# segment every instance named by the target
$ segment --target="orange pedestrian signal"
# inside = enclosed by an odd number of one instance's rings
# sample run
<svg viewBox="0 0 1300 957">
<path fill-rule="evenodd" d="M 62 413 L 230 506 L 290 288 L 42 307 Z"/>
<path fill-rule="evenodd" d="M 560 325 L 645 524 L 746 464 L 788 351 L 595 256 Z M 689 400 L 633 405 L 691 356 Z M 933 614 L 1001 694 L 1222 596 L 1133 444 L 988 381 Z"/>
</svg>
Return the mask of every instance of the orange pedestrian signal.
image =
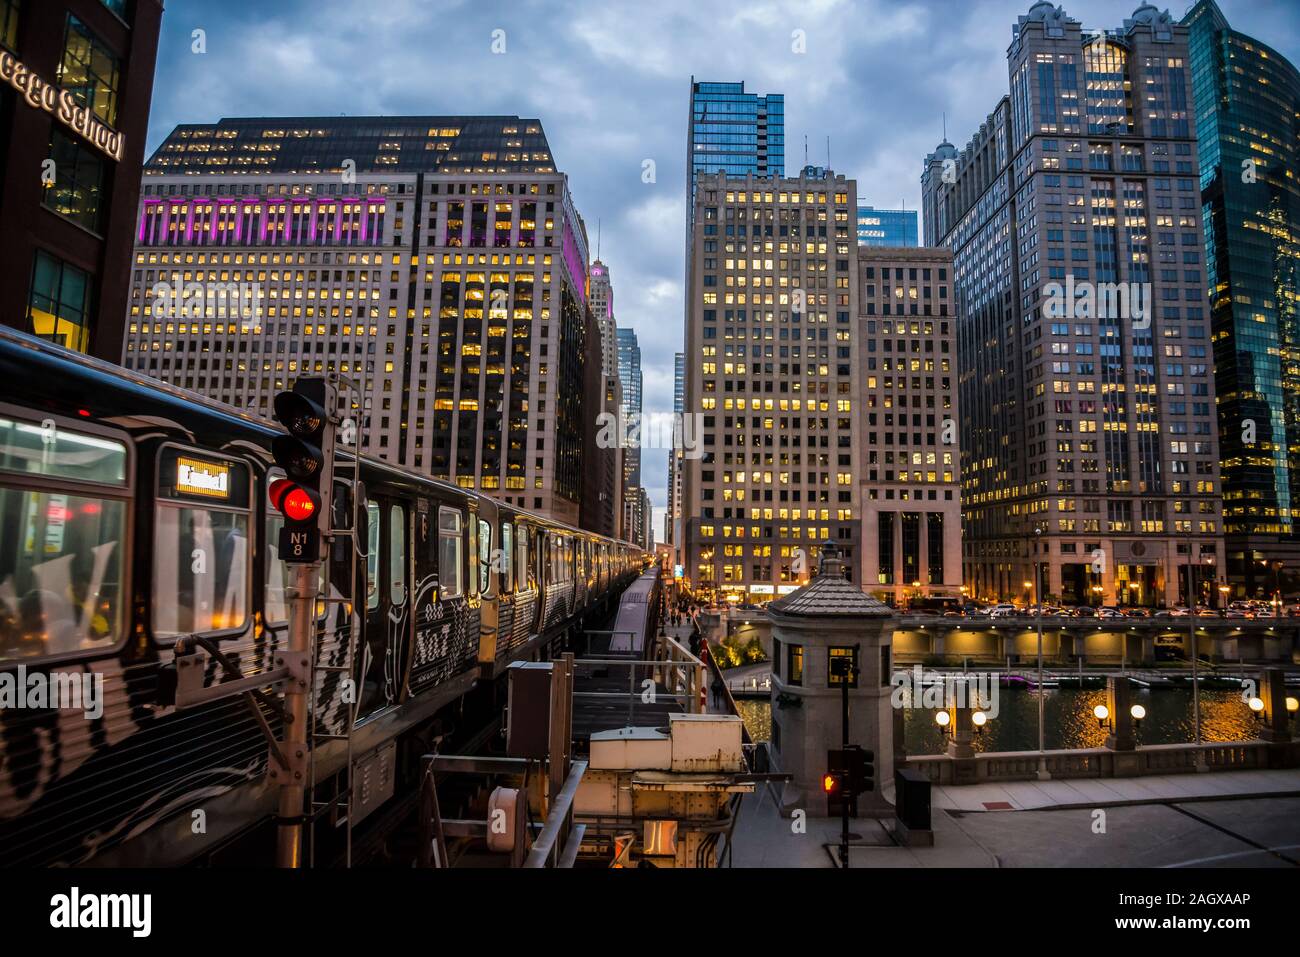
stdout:
<svg viewBox="0 0 1300 957">
<path fill-rule="evenodd" d="M 835 790 L 837 782 L 835 776 L 827 773 L 823 778 L 823 788 L 826 793 L 831 793 Z"/>
</svg>

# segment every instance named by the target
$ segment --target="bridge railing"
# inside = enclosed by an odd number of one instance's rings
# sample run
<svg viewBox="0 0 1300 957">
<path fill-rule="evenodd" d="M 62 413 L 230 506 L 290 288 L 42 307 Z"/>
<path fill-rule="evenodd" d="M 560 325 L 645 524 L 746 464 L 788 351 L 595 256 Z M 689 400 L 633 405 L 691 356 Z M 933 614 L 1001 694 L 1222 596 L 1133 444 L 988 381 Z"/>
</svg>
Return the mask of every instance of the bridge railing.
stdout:
<svg viewBox="0 0 1300 957">
<path fill-rule="evenodd" d="M 1117 751 L 1105 748 L 1092 748 L 1045 751 L 1043 755 L 1047 771 L 1053 779 L 1107 778 L 1117 776 L 1117 770 L 1124 774 L 1148 775 L 1196 772 L 1199 752 L 1205 766 L 1212 770 L 1260 770 L 1278 767 L 1294 767 L 1300 760 L 1300 742 L 1249 741 L 1196 744 L 1188 743 L 1141 746 L 1133 751 Z M 953 758 L 946 754 L 907 756 L 902 766 L 924 773 L 934 784 L 945 785 L 1035 780 L 1039 767 L 1039 753 L 1035 751 L 1019 752 L 982 752 L 968 758 Z M 1117 757 L 1133 757 L 1117 769 Z"/>
</svg>

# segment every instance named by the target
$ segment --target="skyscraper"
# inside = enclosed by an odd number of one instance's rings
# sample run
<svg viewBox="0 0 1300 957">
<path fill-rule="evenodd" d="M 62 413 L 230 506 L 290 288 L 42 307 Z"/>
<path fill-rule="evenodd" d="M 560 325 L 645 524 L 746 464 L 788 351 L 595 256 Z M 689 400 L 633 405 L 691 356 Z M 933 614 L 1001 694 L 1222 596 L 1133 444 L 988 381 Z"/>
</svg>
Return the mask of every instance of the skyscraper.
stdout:
<svg viewBox="0 0 1300 957">
<path fill-rule="evenodd" d="M 600 360 L 597 370 L 601 389 L 600 414 L 605 417 L 600 422 L 617 421 L 624 413 L 623 387 L 620 380 L 612 279 L 607 265 L 597 259 L 591 263 L 589 303 L 595 326 L 598 331 Z M 597 486 L 586 498 L 596 498 L 594 503 L 583 502 L 586 507 L 597 509 L 601 517 L 600 526 L 603 530 L 607 522 L 610 536 L 627 536 L 624 520 L 626 493 L 624 472 L 627 450 L 620 442 L 609 448 L 600 448 L 598 443 L 592 454 L 598 459 L 601 472 Z M 605 432 L 621 439 L 621 430 L 616 428 Z M 602 430 L 597 429 L 598 438 Z"/>
<path fill-rule="evenodd" d="M 784 135 L 784 94 L 759 95 L 745 92 L 744 82 L 713 82 L 697 81 L 692 76 L 690 111 L 688 130 L 687 189 L 688 232 L 694 204 L 694 181 L 702 173 L 724 173 L 730 176 L 748 175 L 782 177 L 785 170 Z"/>
<path fill-rule="evenodd" d="M 163 4 L 160 0 L 41 0 L 37 2 L 0 1 L 0 55 L 6 59 L 0 74 L 0 221 L 0 322 L 66 347 L 116 362 L 120 355 L 127 304 L 132 242 Z"/>
<path fill-rule="evenodd" d="M 674 547 L 674 562 L 680 562 L 679 550 L 681 543 L 680 531 L 681 489 L 681 463 L 684 455 L 683 450 L 675 447 L 668 451 L 667 506 L 665 520 L 665 541 Z M 674 396 L 673 409 L 675 422 L 681 423 L 685 408 L 685 388 L 686 366 L 684 353 L 678 352 L 674 358 Z"/>
<path fill-rule="evenodd" d="M 859 337 L 854 334 L 858 316 L 857 246 L 855 233 L 856 183 L 829 171 L 819 178 L 701 175 L 697 181 L 686 343 L 685 409 L 701 415 L 698 456 L 684 458 L 682 505 L 685 571 L 692 587 L 725 596 L 762 601 L 795 590 L 814 567 L 815 552 L 828 540 L 842 547 L 851 568 L 857 563 L 855 412 L 859 407 Z"/>
<path fill-rule="evenodd" d="M 601 344 L 601 368 L 605 376 L 617 375 L 617 364 L 618 360 L 615 336 L 616 323 L 614 311 L 614 300 L 611 277 L 607 266 L 598 259 L 591 262 L 589 302 L 592 314 L 599 328 Z"/>
<path fill-rule="evenodd" d="M 696 180 L 700 175 L 718 174 L 734 177 L 754 176 L 779 178 L 785 176 L 784 95 L 773 93 L 762 95 L 745 92 L 745 82 L 720 82 L 698 81 L 692 75 L 690 106 L 687 129 L 686 262 L 685 287 L 688 291 L 686 307 L 687 353 L 690 353 L 689 327 L 692 305 L 689 292 L 696 286 L 693 271 L 696 264 L 694 255 L 696 200 Z M 670 451 L 669 520 L 674 523 L 673 543 L 678 561 L 685 563 L 684 540 L 681 451 L 674 449 Z"/>
<path fill-rule="evenodd" d="M 147 163 L 140 206 L 124 361 L 128 367 L 266 416 L 271 398 L 301 374 L 343 373 L 356 382 L 357 392 L 345 397 L 367 450 L 385 459 L 577 524 L 584 480 L 584 448 L 601 402 L 598 376 L 586 376 L 585 364 L 599 337 L 588 337 L 586 233 L 563 174 L 556 170 L 540 121 L 510 116 L 244 118 L 177 127 Z"/>
<path fill-rule="evenodd" d="M 642 387 L 641 352 L 635 332 L 629 328 L 616 329 L 618 373 L 623 392 L 623 402 L 631 422 L 639 422 L 643 413 L 642 398 Z M 630 489 L 641 487 L 641 460 L 639 443 L 626 449 L 625 464 L 626 487 Z"/>
<path fill-rule="evenodd" d="M 859 471 L 863 585 L 877 598 L 897 606 L 933 597 L 959 598 L 962 581 L 956 331 L 958 319 L 954 306 L 952 250 L 941 248 L 882 248 L 862 246 L 857 250 L 860 314 L 858 333 L 861 395 L 857 397 L 859 427 L 854 435 Z"/>
<path fill-rule="evenodd" d="M 1188 29 L 1198 145 L 1220 434 L 1228 580 L 1240 596 L 1257 597 L 1279 591 L 1287 595 L 1300 585 L 1300 541 L 1296 522 L 1300 504 L 1300 304 L 1297 300 L 1297 270 L 1300 265 L 1300 125 L 1300 72 L 1274 49 L 1232 29 L 1213 0 L 1200 0 L 1182 20 Z"/>
<path fill-rule="evenodd" d="M 876 209 L 871 206 L 859 206 L 857 210 L 858 242 L 862 246 L 917 247 L 919 242 L 918 233 L 918 215 L 916 210 L 888 210 Z"/>
<path fill-rule="evenodd" d="M 1116 31 L 1088 32 L 1053 3 L 1037 2 L 1014 28 L 1008 58 L 1010 90 L 961 152 L 946 142 L 927 158 L 922 180 L 927 242 L 953 249 L 959 317 L 958 332 L 966 582 L 980 597 L 1021 598 L 1041 567 L 1044 594 L 1069 603 L 1173 604 L 1187 600 L 1187 568 L 1194 564 L 1200 600 L 1218 598 L 1213 582 L 1223 570 L 1214 383 L 1210 365 L 1197 158 L 1186 28 L 1151 5 L 1143 5 Z"/>
</svg>

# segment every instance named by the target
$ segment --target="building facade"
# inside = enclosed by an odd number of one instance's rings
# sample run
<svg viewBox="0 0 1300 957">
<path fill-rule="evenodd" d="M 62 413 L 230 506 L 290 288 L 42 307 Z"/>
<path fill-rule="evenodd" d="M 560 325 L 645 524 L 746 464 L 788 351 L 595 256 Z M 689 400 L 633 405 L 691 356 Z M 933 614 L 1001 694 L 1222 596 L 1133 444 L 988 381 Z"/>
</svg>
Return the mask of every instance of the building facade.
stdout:
<svg viewBox="0 0 1300 957">
<path fill-rule="evenodd" d="M 629 422 L 640 424 L 643 411 L 641 352 L 636 334 L 631 328 L 618 328 L 616 332 L 618 375 L 623 391 L 623 402 Z M 625 452 L 624 465 L 625 485 L 628 495 L 641 486 L 641 446 L 639 441 L 630 443 Z"/>
<path fill-rule="evenodd" d="M 857 210 L 858 242 L 862 246 L 915 247 L 919 245 L 918 226 L 918 214 L 916 210 L 883 210 L 868 206 L 859 206 Z"/>
<path fill-rule="evenodd" d="M 1173 605 L 1188 600 L 1187 582 L 1195 581 L 1201 601 L 1215 602 L 1224 565 L 1215 404 L 1187 29 L 1153 6 L 1143 5 L 1117 30 L 1087 32 L 1058 6 L 1039 1 L 1016 24 L 1008 54 L 1010 90 L 961 152 L 946 142 L 927 158 L 922 184 L 927 243 L 952 248 L 958 313 L 965 582 L 975 597 L 1024 599 L 1037 569 L 1043 570 L 1043 594 L 1069 604 Z"/>
<path fill-rule="evenodd" d="M 856 183 L 829 172 L 823 179 L 698 176 L 686 337 L 685 411 L 701 414 L 699 457 L 683 458 L 682 509 L 686 577 L 696 590 L 739 600 L 764 601 L 793 591 L 808 578 L 821 543 L 833 540 L 856 564 L 858 487 L 854 437 L 859 393 L 859 346 L 854 331 L 858 315 Z"/>
<path fill-rule="evenodd" d="M 957 316 L 954 308 L 952 251 L 947 249 L 862 247 L 858 249 L 860 394 L 857 431 L 861 526 L 861 582 L 875 597 L 898 608 L 936 598 L 960 599 L 962 586 L 960 464 L 957 398 Z"/>
<path fill-rule="evenodd" d="M 1228 580 L 1238 597 L 1287 596 L 1300 590 L 1300 538 L 1296 524 L 1300 492 L 1300 303 L 1297 299 L 1297 274 L 1300 262 L 1300 71 L 1271 47 L 1232 29 L 1213 0 L 1200 0 L 1182 20 L 1189 32 L 1190 64 L 1200 160 L 1200 181 L 1220 433 Z"/>
<path fill-rule="evenodd" d="M 599 330 L 601 351 L 601 365 L 602 373 L 607 376 L 616 376 L 618 372 L 618 356 L 616 340 L 616 325 L 612 281 L 608 267 L 598 259 L 591 262 L 589 300 L 591 311 Z"/>
<path fill-rule="evenodd" d="M 673 548 L 673 564 L 680 564 L 681 525 L 682 467 L 685 452 L 676 441 L 674 447 L 668 450 L 667 505 L 665 519 L 665 542 Z M 674 387 L 673 410 L 675 422 L 682 422 L 684 427 L 686 363 L 684 353 L 677 352 L 674 356 Z"/>
<path fill-rule="evenodd" d="M 354 416 L 358 440 L 367 451 L 393 462 L 577 524 L 584 485 L 584 456 L 600 403 L 599 376 L 586 376 L 586 356 L 596 362 L 599 334 L 589 337 L 587 238 L 563 173 L 557 172 L 540 122 L 522 117 L 248 118 L 177 127 L 147 163 L 139 208 L 126 340 L 121 356 L 127 367 L 266 416 L 273 396 L 301 374 L 341 373 L 356 385 L 341 400 Z"/>
<path fill-rule="evenodd" d="M 0 312 L 4 323 L 66 347 L 116 362 L 120 356 L 127 302 L 133 234 L 162 10 L 161 0 L 0 0 L 0 224 Z"/>
</svg>

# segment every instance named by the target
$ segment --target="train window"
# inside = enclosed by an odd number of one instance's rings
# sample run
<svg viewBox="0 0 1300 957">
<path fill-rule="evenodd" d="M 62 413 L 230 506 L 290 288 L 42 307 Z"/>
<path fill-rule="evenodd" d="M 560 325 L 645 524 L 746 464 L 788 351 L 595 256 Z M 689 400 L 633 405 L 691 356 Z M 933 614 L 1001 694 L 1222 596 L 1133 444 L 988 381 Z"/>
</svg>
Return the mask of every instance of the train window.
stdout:
<svg viewBox="0 0 1300 957">
<path fill-rule="evenodd" d="M 50 418 L 39 424 L 0 416 L 0 661 L 96 650 L 114 646 L 124 635 L 126 534 L 128 526 L 127 445 L 110 438 L 67 430 Z M 60 488 L 61 479 L 72 479 L 91 487 Z"/>
<path fill-rule="evenodd" d="M 127 503 L 121 500 L 48 491 L 22 490 L 0 486 L 0 660 L 52 655 L 111 646 L 122 636 L 123 566 Z"/>
<path fill-rule="evenodd" d="M 366 606 L 368 610 L 376 609 L 379 604 L 379 583 L 380 509 L 375 501 L 366 501 L 368 525 L 367 548 L 367 591 Z"/>
<path fill-rule="evenodd" d="M 51 418 L 39 424 L 0 417 L 0 470 L 31 475 L 40 475 L 108 485 L 125 486 L 127 451 L 124 443 L 105 438 L 66 430 Z"/>
<path fill-rule="evenodd" d="M 462 515 L 459 510 L 443 506 L 439 508 L 438 521 L 439 542 L 438 557 L 438 568 L 440 591 L 440 599 L 456 598 L 463 594 L 463 560 Z"/>
<path fill-rule="evenodd" d="M 491 557 L 492 551 L 492 537 L 490 523 L 479 518 L 477 542 L 479 583 L 478 584 L 479 594 L 488 594 L 490 587 Z"/>
<path fill-rule="evenodd" d="M 406 536 L 407 532 L 404 507 L 394 504 L 390 509 L 389 550 L 390 602 L 394 607 L 404 605 L 406 598 Z"/>
<path fill-rule="evenodd" d="M 153 560 L 154 574 L 153 627 L 156 638 L 171 638 L 189 634 L 234 631 L 244 628 L 248 620 L 250 581 L 250 471 L 247 464 L 166 445 L 160 452 Z"/>
<path fill-rule="evenodd" d="M 502 523 L 500 550 L 496 561 L 499 573 L 499 592 L 504 595 L 513 592 L 513 572 L 514 560 L 513 527 L 510 523 Z"/>
<path fill-rule="evenodd" d="M 536 586 L 535 579 L 529 561 L 529 542 L 530 534 L 527 526 L 521 525 L 517 527 L 517 578 L 520 590 L 533 590 Z"/>
</svg>

